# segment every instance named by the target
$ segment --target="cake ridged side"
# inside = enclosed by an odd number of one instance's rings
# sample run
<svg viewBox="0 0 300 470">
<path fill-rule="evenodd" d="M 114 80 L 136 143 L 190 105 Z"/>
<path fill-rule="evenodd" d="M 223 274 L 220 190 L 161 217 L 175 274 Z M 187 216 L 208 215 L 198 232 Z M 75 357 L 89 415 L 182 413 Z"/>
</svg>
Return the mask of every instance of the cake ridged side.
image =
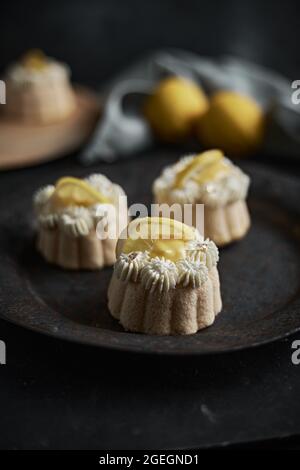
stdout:
<svg viewBox="0 0 300 470">
<path fill-rule="evenodd" d="M 246 202 L 243 200 L 239 200 L 224 206 L 213 208 L 205 206 L 205 215 L 204 224 L 205 236 L 211 239 L 219 246 L 223 246 L 233 241 L 241 239 L 247 232 L 250 227 L 250 217 Z"/>
<path fill-rule="evenodd" d="M 106 239 L 108 240 L 99 240 L 95 232 L 91 232 L 87 236 L 77 237 L 69 236 L 58 228 L 52 229 L 40 228 L 39 231 L 37 245 L 39 251 L 49 263 L 55 264 L 67 269 L 98 269 L 105 266 L 113 265 L 115 261 L 115 256 L 116 240 Z"/>
<path fill-rule="evenodd" d="M 140 283 L 129 282 L 127 283 L 119 280 L 114 273 L 111 280 L 108 291 L 108 306 L 112 316 L 119 320 L 123 327 L 127 330 L 137 332 L 162 335 L 183 335 L 192 334 L 212 324 L 217 314 L 221 311 L 222 305 L 218 272 L 216 266 L 210 270 L 207 282 L 201 287 L 196 289 L 189 287 L 184 288 L 178 286 L 177 288 L 161 294 L 157 292 L 151 293 L 144 288 Z"/>
<path fill-rule="evenodd" d="M 76 104 L 74 92 L 68 82 L 62 82 L 58 84 L 52 83 L 51 89 L 46 89 L 45 85 L 41 85 L 33 87 L 17 87 L 13 85 L 8 80 L 7 87 L 7 108 L 5 111 L 8 115 L 19 118 L 27 122 L 36 122 L 45 124 L 58 121 L 67 117 L 75 110 Z"/>
<path fill-rule="evenodd" d="M 205 205 L 204 210 L 204 237 L 213 240 L 217 246 L 223 246 L 244 237 L 250 227 L 250 217 L 246 201 L 241 199 L 222 206 L 212 207 Z M 168 199 L 163 201 L 161 198 L 155 197 L 155 204 L 166 204 L 171 205 L 175 202 Z M 193 204 L 192 211 L 192 223 L 195 227 L 197 225 L 196 206 Z M 171 212 L 170 216 L 171 218 L 175 215 Z"/>
</svg>

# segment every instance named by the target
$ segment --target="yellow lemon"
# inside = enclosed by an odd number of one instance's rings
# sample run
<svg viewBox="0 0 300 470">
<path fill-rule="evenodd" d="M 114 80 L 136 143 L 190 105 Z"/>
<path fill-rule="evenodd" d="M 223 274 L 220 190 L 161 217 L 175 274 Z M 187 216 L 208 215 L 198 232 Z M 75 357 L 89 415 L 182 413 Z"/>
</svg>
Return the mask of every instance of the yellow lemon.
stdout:
<svg viewBox="0 0 300 470">
<path fill-rule="evenodd" d="M 51 203 L 56 207 L 63 207 L 75 205 L 76 206 L 85 206 L 87 207 L 99 203 L 110 203 L 109 199 L 104 196 L 92 186 L 84 180 L 72 177 L 63 177 L 57 181 L 55 190 L 51 198 Z"/>
<path fill-rule="evenodd" d="M 197 233 L 194 228 L 175 220 L 161 217 L 146 217 L 133 220 L 127 227 L 127 238 L 118 240 L 116 252 L 118 257 L 121 253 L 130 253 L 136 251 L 148 251 L 151 257 L 164 257 L 172 261 L 176 261 L 185 257 L 185 245 L 188 241 L 197 239 Z"/>
<path fill-rule="evenodd" d="M 172 76 L 161 81 L 151 96 L 149 96 L 145 103 L 144 113 L 154 131 L 162 140 L 169 141 L 180 141 L 186 138 L 192 133 L 195 122 L 204 114 L 208 107 L 208 101 L 206 96 L 197 84 L 189 80 L 183 78 Z"/>
<path fill-rule="evenodd" d="M 227 91 L 219 91 L 211 98 L 209 110 L 199 119 L 197 127 L 197 133 L 200 141 L 207 147 L 219 147 L 230 156 L 249 154 L 259 148 L 263 140 L 265 119 L 263 111 L 259 105 L 251 98 L 235 92 Z"/>
<path fill-rule="evenodd" d="M 199 154 L 194 157 L 182 170 L 177 173 L 174 185 L 174 187 L 179 188 L 183 188 L 188 180 L 192 179 L 200 184 L 204 183 L 222 176 L 230 171 L 230 167 L 224 158 L 223 153 L 219 150 L 210 150 Z"/>
</svg>

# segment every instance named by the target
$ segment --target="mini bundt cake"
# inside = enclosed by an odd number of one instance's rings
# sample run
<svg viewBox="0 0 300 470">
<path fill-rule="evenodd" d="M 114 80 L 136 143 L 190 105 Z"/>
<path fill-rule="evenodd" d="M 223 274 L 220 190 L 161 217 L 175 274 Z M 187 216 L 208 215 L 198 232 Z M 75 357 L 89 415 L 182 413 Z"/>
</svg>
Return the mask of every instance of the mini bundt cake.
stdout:
<svg viewBox="0 0 300 470">
<path fill-rule="evenodd" d="M 197 230 L 177 221 L 165 218 L 152 217 L 136 219 L 128 225 L 128 239 L 119 239 L 117 247 L 117 258 L 108 291 L 108 307 L 113 317 L 119 320 L 125 330 L 142 333 L 162 335 L 183 335 L 192 334 L 211 325 L 222 307 L 219 278 L 217 267 L 218 257 L 218 249 L 213 242 L 202 238 Z M 136 230 L 139 235 L 143 234 L 143 238 L 138 238 L 132 233 Z M 165 238 L 167 231 L 169 238 Z"/>
<path fill-rule="evenodd" d="M 37 247 L 39 251 L 48 262 L 69 269 L 98 269 L 115 262 L 115 252 L 117 240 L 120 233 L 128 223 L 126 198 L 123 189 L 109 180 L 102 174 L 94 174 L 83 180 L 71 177 L 66 177 L 59 179 L 55 186 L 50 185 L 40 189 L 34 194 L 34 205 L 38 227 L 38 238 Z"/>
<path fill-rule="evenodd" d="M 29 123 L 42 124 L 47 124 L 55 122 L 68 117 L 75 109 L 76 103 L 74 93 L 70 81 L 70 71 L 67 65 L 58 62 L 45 56 L 41 51 L 29 51 L 20 61 L 11 65 L 8 69 L 5 77 L 7 97 L 7 103 L 5 107 L 5 113 L 13 118 Z"/>
<path fill-rule="evenodd" d="M 244 237 L 250 226 L 250 217 L 245 199 L 247 195 L 250 178 L 244 173 L 218 150 L 210 150 L 197 155 L 183 157 L 174 165 L 165 168 L 160 176 L 155 180 L 153 187 L 154 199 L 157 204 L 166 204 L 170 206 L 176 203 L 183 207 L 186 204 L 192 204 L 193 225 L 196 225 L 196 214 L 197 204 L 204 204 L 204 236 L 214 241 L 219 247 Z"/>
</svg>

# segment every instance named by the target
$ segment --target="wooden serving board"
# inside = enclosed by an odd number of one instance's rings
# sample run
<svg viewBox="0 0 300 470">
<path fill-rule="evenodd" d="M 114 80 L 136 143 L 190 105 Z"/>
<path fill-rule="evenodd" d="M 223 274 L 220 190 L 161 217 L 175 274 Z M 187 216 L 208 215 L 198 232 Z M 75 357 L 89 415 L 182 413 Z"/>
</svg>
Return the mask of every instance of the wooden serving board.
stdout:
<svg viewBox="0 0 300 470">
<path fill-rule="evenodd" d="M 56 159 L 69 153 L 80 147 L 92 133 L 100 113 L 100 105 L 99 100 L 96 95 L 87 89 L 82 87 L 76 87 L 75 91 L 77 103 L 77 108 L 71 116 L 64 120 L 48 125 L 35 125 L 18 122 L 12 119 L 8 119 L 3 116 L 0 117 L 0 170 L 9 169 L 34 165 L 50 160 Z"/>
</svg>

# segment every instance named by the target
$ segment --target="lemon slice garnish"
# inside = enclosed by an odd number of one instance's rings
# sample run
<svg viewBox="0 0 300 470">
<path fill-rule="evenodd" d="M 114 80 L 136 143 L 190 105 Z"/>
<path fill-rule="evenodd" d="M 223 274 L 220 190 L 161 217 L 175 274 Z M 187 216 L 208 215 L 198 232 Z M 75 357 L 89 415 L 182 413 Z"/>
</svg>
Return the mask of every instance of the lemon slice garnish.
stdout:
<svg viewBox="0 0 300 470">
<path fill-rule="evenodd" d="M 48 61 L 45 55 L 42 50 L 36 49 L 34 49 L 29 51 L 24 55 L 22 59 L 22 63 L 25 68 L 36 70 L 40 70 L 44 69 L 47 65 Z"/>
<path fill-rule="evenodd" d="M 118 257 L 122 253 L 129 253 L 137 251 L 149 252 L 150 257 L 154 257 L 159 256 L 174 261 L 185 258 L 185 246 L 188 241 L 197 239 L 197 233 L 194 228 L 175 220 L 161 217 L 147 217 L 133 220 L 127 227 L 127 233 L 128 237 L 125 239 L 120 238 L 117 244 L 116 252 Z"/>
<path fill-rule="evenodd" d="M 226 161 L 222 160 L 214 164 L 204 168 L 203 171 L 199 173 L 197 171 L 195 174 L 192 178 L 195 181 L 200 184 L 203 184 L 207 182 L 219 179 L 224 176 L 230 172 L 230 167 Z"/>
<path fill-rule="evenodd" d="M 229 172 L 230 168 L 226 161 L 225 161 L 223 153 L 219 150 L 210 150 L 195 156 L 182 170 L 177 173 L 174 188 L 183 188 L 188 180 L 193 180 L 201 184 L 211 180 L 213 180 Z"/>
<path fill-rule="evenodd" d="M 72 177 L 63 177 L 57 181 L 55 190 L 51 198 L 51 203 L 56 207 L 79 206 L 83 206 L 87 207 L 99 203 L 108 203 L 111 201 L 92 186 L 84 180 Z"/>
</svg>

